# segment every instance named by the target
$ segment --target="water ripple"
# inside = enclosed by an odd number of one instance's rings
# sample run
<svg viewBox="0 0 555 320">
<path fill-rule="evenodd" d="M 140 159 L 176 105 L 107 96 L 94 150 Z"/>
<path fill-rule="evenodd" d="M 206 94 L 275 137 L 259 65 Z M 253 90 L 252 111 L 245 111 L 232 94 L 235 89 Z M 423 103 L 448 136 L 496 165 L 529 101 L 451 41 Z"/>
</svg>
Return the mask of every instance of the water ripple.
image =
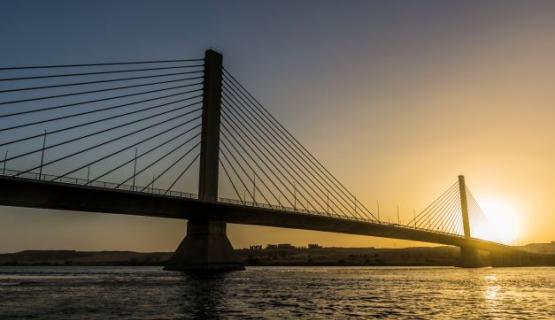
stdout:
<svg viewBox="0 0 555 320">
<path fill-rule="evenodd" d="M 555 268 L 484 268 L 471 270 L 452 268 L 409 268 L 267 267 L 249 268 L 243 272 L 234 272 L 221 275 L 189 276 L 176 272 L 167 272 L 154 267 L 0 267 L 0 319 L 194 319 L 198 318 L 219 319 L 286 319 L 290 318 L 313 319 L 327 318 L 340 319 L 363 318 L 418 319 L 504 319 L 555 319 Z"/>
</svg>

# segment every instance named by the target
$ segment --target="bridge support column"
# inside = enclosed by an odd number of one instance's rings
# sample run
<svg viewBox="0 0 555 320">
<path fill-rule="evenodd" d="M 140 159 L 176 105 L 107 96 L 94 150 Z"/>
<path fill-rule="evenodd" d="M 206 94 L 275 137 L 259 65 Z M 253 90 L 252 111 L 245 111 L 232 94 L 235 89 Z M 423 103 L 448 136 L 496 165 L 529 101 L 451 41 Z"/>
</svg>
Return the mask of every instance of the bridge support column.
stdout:
<svg viewBox="0 0 555 320">
<path fill-rule="evenodd" d="M 479 256 L 478 250 L 472 247 L 468 246 L 462 246 L 460 249 L 460 261 L 458 266 L 460 267 L 467 268 L 476 268 L 483 267 L 484 265 Z"/>
<path fill-rule="evenodd" d="M 226 235 L 226 223 L 222 222 L 203 220 L 198 221 L 189 221 L 187 225 L 187 235 L 181 243 L 164 269 L 169 270 L 189 271 L 198 272 L 215 272 L 220 271 L 243 270 L 244 267 L 241 261 L 233 249 L 231 244 Z"/>
<path fill-rule="evenodd" d="M 471 235 L 469 217 L 468 204 L 467 199 L 465 179 L 463 175 L 459 175 L 458 178 L 460 199 L 463 222 L 464 235 L 467 241 L 471 239 Z M 469 268 L 474 268 L 483 266 L 484 265 L 480 262 L 478 250 L 470 246 L 462 246 L 460 249 L 460 259 L 459 266 Z"/>
<path fill-rule="evenodd" d="M 222 62 L 223 58 L 221 54 L 212 50 L 205 51 L 203 91 L 203 103 L 200 151 L 199 186 L 199 200 L 208 203 L 218 202 L 219 141 L 220 137 L 220 123 L 223 69 Z M 199 271 L 217 271 L 240 270 L 244 269 L 243 265 L 234 251 L 226 235 L 226 222 L 221 222 L 199 219 L 188 221 L 187 235 L 177 249 L 166 268 L 168 270 Z"/>
</svg>

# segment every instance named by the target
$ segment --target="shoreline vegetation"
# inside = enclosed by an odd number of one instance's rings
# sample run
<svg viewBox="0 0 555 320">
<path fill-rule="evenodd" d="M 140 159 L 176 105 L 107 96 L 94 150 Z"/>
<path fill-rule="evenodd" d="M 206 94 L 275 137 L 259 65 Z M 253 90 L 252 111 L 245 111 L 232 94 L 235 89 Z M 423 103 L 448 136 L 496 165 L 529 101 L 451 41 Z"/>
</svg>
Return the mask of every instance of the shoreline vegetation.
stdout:
<svg viewBox="0 0 555 320">
<path fill-rule="evenodd" d="M 278 245 L 256 246 L 246 249 L 237 249 L 236 252 L 247 266 L 451 266 L 457 263 L 459 255 L 459 249 L 455 247 L 442 246 L 438 247 L 382 248 L 345 248 L 323 247 L 316 245 L 309 245 L 309 247 L 295 247 L 288 244 L 280 244 Z M 171 256 L 172 252 L 101 251 L 51 250 L 26 250 L 14 253 L 0 254 L 0 266 L 163 266 Z M 555 262 L 555 242 L 547 243 L 531 244 L 521 247 L 524 250 L 537 253 L 552 254 Z"/>
</svg>

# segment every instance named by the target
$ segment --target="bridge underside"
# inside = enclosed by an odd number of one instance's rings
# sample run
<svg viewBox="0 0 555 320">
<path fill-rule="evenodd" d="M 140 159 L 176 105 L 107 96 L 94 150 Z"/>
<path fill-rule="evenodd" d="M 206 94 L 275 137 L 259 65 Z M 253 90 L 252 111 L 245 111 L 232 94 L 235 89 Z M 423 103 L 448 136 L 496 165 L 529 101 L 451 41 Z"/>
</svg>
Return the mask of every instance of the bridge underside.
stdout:
<svg viewBox="0 0 555 320">
<path fill-rule="evenodd" d="M 75 185 L 6 177 L 0 177 L 0 205 L 39 208 L 122 214 L 194 220 L 209 220 L 240 224 L 279 227 L 373 236 L 417 241 L 462 247 L 467 247 L 494 252 L 511 251 L 510 247 L 487 241 L 475 239 L 467 240 L 460 236 L 433 232 L 399 225 L 360 221 L 301 213 L 295 213 L 274 209 L 244 206 L 236 204 L 203 202 L 198 200 L 143 193 L 81 186 Z"/>
</svg>

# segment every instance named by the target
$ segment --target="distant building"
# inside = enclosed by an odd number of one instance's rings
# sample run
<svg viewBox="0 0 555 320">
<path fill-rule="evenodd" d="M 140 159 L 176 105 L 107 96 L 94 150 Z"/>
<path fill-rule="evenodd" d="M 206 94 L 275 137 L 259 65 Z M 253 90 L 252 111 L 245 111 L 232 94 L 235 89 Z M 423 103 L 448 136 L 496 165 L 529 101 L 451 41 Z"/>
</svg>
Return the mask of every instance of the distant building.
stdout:
<svg viewBox="0 0 555 320">
<path fill-rule="evenodd" d="M 254 251 L 262 250 L 262 245 L 251 245 L 250 248 L 250 250 L 256 250 Z"/>
<path fill-rule="evenodd" d="M 274 244 L 267 244 L 266 246 L 266 250 L 270 250 L 277 249 L 278 246 Z"/>
<path fill-rule="evenodd" d="M 317 244 L 308 244 L 308 249 L 319 249 L 323 247 Z"/>
<path fill-rule="evenodd" d="M 285 244 L 278 244 L 277 247 L 279 249 L 294 249 L 295 247 L 288 243 L 283 243 Z"/>
</svg>

